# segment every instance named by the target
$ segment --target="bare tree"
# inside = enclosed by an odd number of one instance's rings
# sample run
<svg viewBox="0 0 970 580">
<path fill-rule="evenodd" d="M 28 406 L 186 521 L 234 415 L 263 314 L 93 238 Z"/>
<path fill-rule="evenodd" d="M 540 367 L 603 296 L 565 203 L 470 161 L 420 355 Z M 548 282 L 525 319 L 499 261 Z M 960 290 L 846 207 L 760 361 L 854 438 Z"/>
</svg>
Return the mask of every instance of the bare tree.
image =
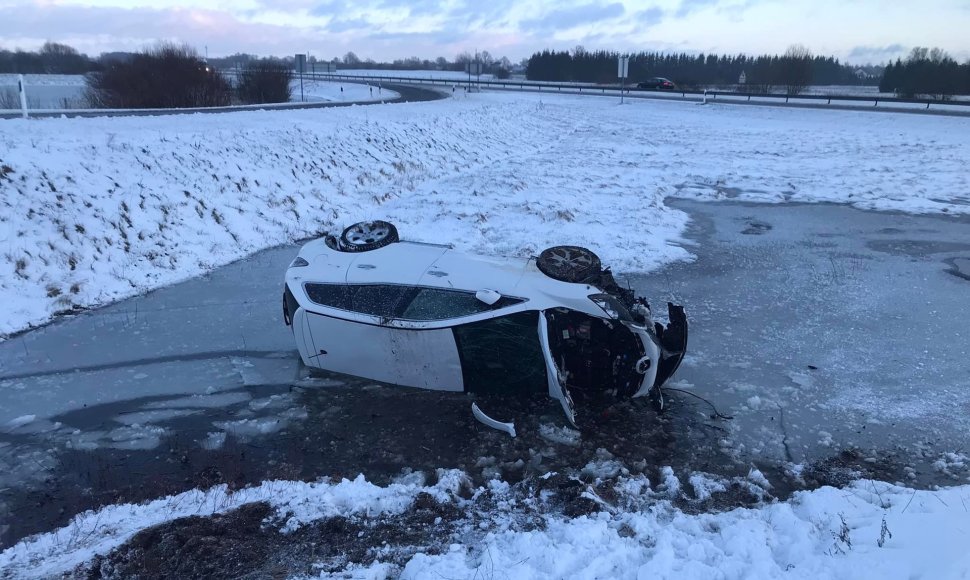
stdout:
<svg viewBox="0 0 970 580">
<path fill-rule="evenodd" d="M 222 75 L 208 67 L 195 50 L 186 45 L 160 43 L 154 47 L 132 56 L 130 60 L 113 62 L 101 71 L 93 73 L 85 79 L 87 86 L 86 97 L 93 106 L 113 108 L 178 108 L 228 105 L 230 101 L 230 84 Z"/>
<path fill-rule="evenodd" d="M 241 102 L 248 104 L 280 103 L 289 101 L 291 97 L 291 82 L 293 74 L 292 68 L 282 61 L 271 59 L 263 59 L 249 63 L 239 76 L 236 93 Z"/>
<path fill-rule="evenodd" d="M 361 64 L 361 60 L 354 52 L 350 51 L 343 57 L 343 65 L 350 67 L 356 67 Z"/>
<path fill-rule="evenodd" d="M 799 44 L 789 46 L 781 60 L 780 75 L 780 80 L 786 88 L 786 95 L 798 95 L 812 82 L 812 71 L 813 55 L 807 47 Z"/>
<path fill-rule="evenodd" d="M 12 89 L 0 88 L 0 109 L 19 109 L 21 105 L 18 94 L 13 91 Z"/>
<path fill-rule="evenodd" d="M 89 71 L 91 67 L 89 59 L 70 46 L 63 44 L 47 41 L 38 53 L 46 73 L 61 74 L 82 74 Z"/>
</svg>

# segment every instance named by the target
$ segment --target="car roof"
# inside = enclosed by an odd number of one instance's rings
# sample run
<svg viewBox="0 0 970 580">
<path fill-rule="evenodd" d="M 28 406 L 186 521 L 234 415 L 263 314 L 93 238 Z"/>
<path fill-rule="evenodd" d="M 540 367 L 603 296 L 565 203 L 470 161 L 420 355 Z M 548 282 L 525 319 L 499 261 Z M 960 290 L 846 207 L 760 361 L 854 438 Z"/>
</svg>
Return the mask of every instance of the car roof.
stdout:
<svg viewBox="0 0 970 580">
<path fill-rule="evenodd" d="M 538 309 L 563 306 L 604 318 L 604 313 L 588 299 L 588 295 L 602 292 L 598 288 L 586 284 L 557 281 L 539 271 L 533 258 L 496 257 L 460 252 L 446 246 L 418 242 L 400 241 L 375 250 L 364 252 L 343 252 L 331 249 L 322 239 L 307 243 L 298 255 L 310 263 L 307 268 L 291 268 L 287 273 L 287 279 L 306 283 L 357 284 L 398 284 L 458 290 L 474 292 L 485 289 L 494 290 L 506 296 L 522 298 L 535 302 L 534 307 Z"/>
</svg>

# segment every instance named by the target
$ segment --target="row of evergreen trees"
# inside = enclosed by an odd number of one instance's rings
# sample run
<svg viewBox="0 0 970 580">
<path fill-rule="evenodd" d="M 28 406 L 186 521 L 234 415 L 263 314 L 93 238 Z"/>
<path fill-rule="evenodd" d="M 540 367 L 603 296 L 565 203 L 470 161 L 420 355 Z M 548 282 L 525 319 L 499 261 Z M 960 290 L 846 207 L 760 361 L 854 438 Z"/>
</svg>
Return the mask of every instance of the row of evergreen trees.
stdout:
<svg viewBox="0 0 970 580">
<path fill-rule="evenodd" d="M 12 51 L 0 49 L 0 73 L 39 74 L 82 74 L 98 69 L 97 63 L 85 55 L 81 54 L 74 48 L 66 45 L 47 41 L 38 52 L 30 52 L 19 50 Z"/>
<path fill-rule="evenodd" d="M 886 67 L 880 85 L 881 92 L 894 92 L 899 96 L 909 98 L 925 95 L 947 100 L 951 95 L 970 94 L 970 61 L 961 65 L 939 48 L 930 49 L 919 47 L 913 49 L 905 61 L 900 59 Z"/>
<path fill-rule="evenodd" d="M 642 52 L 630 55 L 629 81 L 634 82 L 655 76 L 666 77 L 683 87 L 738 85 L 742 71 L 750 88 L 766 90 L 773 86 L 787 86 L 792 67 L 806 68 L 810 77 L 807 84 L 859 84 L 866 81 L 857 76 L 855 68 L 842 64 L 833 57 L 813 56 L 803 49 L 796 53 L 777 56 L 720 55 L 710 54 L 670 54 L 651 52 Z M 527 75 L 528 80 L 546 81 L 610 83 L 617 82 L 617 60 L 620 54 L 612 51 L 588 51 L 578 48 L 572 52 L 546 50 L 533 54 L 528 62 Z"/>
</svg>

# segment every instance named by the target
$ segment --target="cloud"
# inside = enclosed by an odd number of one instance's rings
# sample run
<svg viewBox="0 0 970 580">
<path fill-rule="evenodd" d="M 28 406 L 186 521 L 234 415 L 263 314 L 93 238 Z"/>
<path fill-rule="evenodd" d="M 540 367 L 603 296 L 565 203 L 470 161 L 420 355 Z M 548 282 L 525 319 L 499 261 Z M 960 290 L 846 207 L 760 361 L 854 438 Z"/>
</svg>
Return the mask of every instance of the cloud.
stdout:
<svg viewBox="0 0 970 580">
<path fill-rule="evenodd" d="M 348 10 L 349 6 L 341 0 L 330 0 L 316 4 L 308 10 L 309 15 L 323 17 L 332 16 L 336 18 L 340 18 L 341 14 L 345 14 Z"/>
<path fill-rule="evenodd" d="M 557 9 L 547 12 L 543 17 L 519 21 L 519 27 L 525 32 L 548 32 L 571 29 L 583 25 L 618 18 L 626 12 L 622 3 L 615 2 L 609 4 L 591 3 L 565 8 Z"/>
<path fill-rule="evenodd" d="M 450 14 L 458 10 L 468 8 L 464 2 L 454 6 L 443 6 L 445 3 L 440 0 L 379 0 L 373 3 L 373 8 L 380 10 L 398 10 L 403 8 L 407 9 L 409 14 L 413 16 L 431 16 L 445 13 Z"/>
<path fill-rule="evenodd" d="M 683 18 L 694 12 L 704 9 L 704 8 L 718 4 L 718 0 L 681 0 L 680 4 L 675 14 L 679 18 Z"/>
<path fill-rule="evenodd" d="M 399 41 L 404 44 L 417 43 L 423 43 L 427 45 L 444 44 L 453 44 L 467 37 L 467 32 L 459 30 L 453 30 L 449 31 L 413 32 L 378 32 L 368 35 L 368 39 L 376 42 Z"/>
<path fill-rule="evenodd" d="M 375 24 L 367 19 L 359 18 L 341 19 L 343 18 L 335 18 L 325 25 L 324 29 L 328 32 L 337 34 L 347 32 L 365 30 L 374 30 Z"/>
<path fill-rule="evenodd" d="M 43 6 L 31 5 L 6 13 L 0 23 L 0 38 L 6 39 L 4 43 L 27 47 L 37 46 L 49 38 L 70 44 L 82 51 L 92 54 L 112 50 L 139 50 L 160 40 L 169 40 L 189 43 L 201 51 L 207 45 L 212 54 L 225 54 L 241 51 L 257 52 L 265 54 L 281 49 L 285 54 L 318 38 L 319 31 L 315 26 L 298 29 L 271 24 L 243 21 L 228 12 L 180 8 L 158 9 L 49 5 Z"/>
<path fill-rule="evenodd" d="M 633 22 L 638 26 L 643 27 L 648 27 L 658 24 L 663 21 L 666 13 L 662 8 L 655 6 L 636 12 L 632 18 Z"/>
<path fill-rule="evenodd" d="M 903 56 L 908 52 L 908 48 L 900 44 L 892 44 L 885 46 L 856 46 L 851 49 L 848 54 L 847 60 L 859 64 L 876 64 L 886 62 Z"/>
</svg>

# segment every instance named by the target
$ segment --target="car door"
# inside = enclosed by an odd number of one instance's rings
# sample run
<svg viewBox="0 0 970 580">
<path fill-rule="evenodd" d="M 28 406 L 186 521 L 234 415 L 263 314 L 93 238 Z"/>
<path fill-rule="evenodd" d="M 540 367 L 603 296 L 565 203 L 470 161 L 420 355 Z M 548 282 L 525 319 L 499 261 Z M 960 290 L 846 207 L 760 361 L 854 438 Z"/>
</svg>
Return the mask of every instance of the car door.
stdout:
<svg viewBox="0 0 970 580">
<path fill-rule="evenodd" d="M 550 346 L 549 331 L 549 325 L 544 311 L 540 311 L 538 329 L 540 343 L 546 365 L 549 396 L 558 401 L 571 424 L 576 428 L 575 406 L 566 386 L 564 373 L 555 360 Z"/>
<path fill-rule="evenodd" d="M 307 317 L 314 350 L 315 366 L 328 370 L 394 384 L 434 390 L 463 391 L 461 367 L 456 344 L 451 329 L 414 330 L 348 320 L 309 312 Z"/>
<path fill-rule="evenodd" d="M 306 316 L 309 330 L 307 344 L 312 343 L 311 365 L 333 371 L 400 385 L 436 390 L 463 391 L 460 359 L 453 334 L 449 328 L 404 328 L 390 324 L 414 297 L 419 289 L 397 285 L 369 284 L 352 285 L 340 284 L 306 283 L 304 287 L 310 300 L 322 307 L 319 312 L 309 311 Z"/>
</svg>

